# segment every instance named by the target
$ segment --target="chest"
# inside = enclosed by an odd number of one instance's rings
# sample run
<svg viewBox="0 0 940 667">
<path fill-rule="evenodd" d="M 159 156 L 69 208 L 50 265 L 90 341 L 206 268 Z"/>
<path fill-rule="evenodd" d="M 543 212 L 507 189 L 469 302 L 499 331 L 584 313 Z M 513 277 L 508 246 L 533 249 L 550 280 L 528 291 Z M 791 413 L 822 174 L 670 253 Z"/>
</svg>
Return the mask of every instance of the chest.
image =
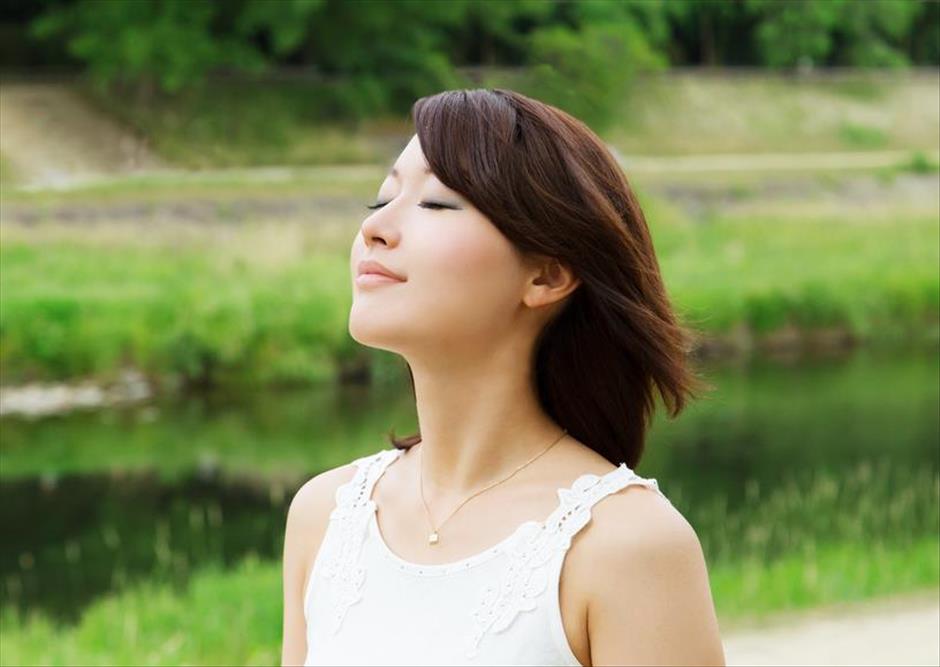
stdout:
<svg viewBox="0 0 940 667">
<path fill-rule="evenodd" d="M 383 664 L 388 665 L 504 665 L 549 664 L 575 667 L 589 663 L 586 650 L 561 601 L 559 576 L 565 553 L 552 547 L 522 561 L 519 550 L 485 551 L 459 561 L 430 565 L 403 561 L 377 540 L 377 524 L 369 526 L 356 558 L 349 558 L 348 542 L 334 540 L 338 533 L 327 534 L 323 556 L 315 565 L 305 604 L 307 627 L 307 665 Z"/>
<path fill-rule="evenodd" d="M 374 541 L 374 546 L 394 563 L 406 565 L 406 569 L 416 572 L 414 566 L 427 565 L 422 573 L 438 571 L 449 564 L 474 563 L 509 543 L 521 527 L 530 527 L 538 522 L 531 520 L 532 516 L 547 516 L 554 507 L 543 502 L 547 494 L 535 491 L 530 497 L 518 496 L 512 501 L 497 498 L 495 503 L 481 503 L 475 510 L 441 523 L 438 516 L 433 527 L 424 511 L 416 515 L 401 505 L 401 498 L 384 497 L 371 520 L 370 539 Z M 557 573 L 547 570 L 548 586 L 554 586 L 556 590 L 542 596 L 541 604 L 550 605 L 548 623 L 556 623 L 559 637 L 581 665 L 590 665 L 590 645 L 588 633 L 588 606 L 592 575 L 589 531 L 585 530 L 573 537 L 570 547 L 562 554 Z M 434 527 L 438 531 L 439 541 L 432 545 L 428 538 Z"/>
<path fill-rule="evenodd" d="M 307 664 L 449 664 L 495 665 L 524 664 L 590 665 L 589 616 L 591 600 L 604 573 L 595 572 L 598 550 L 610 522 L 592 520 L 592 509 L 598 501 L 632 483 L 644 482 L 624 464 L 602 473 L 585 472 L 570 483 L 550 487 L 548 478 L 474 500 L 474 509 L 436 516 L 409 492 L 383 473 L 401 455 L 400 451 L 386 451 L 357 460 L 358 474 L 338 489 L 327 531 L 315 560 L 304 599 L 307 634 Z M 436 530 L 440 540 L 432 545 L 427 536 Z"/>
</svg>

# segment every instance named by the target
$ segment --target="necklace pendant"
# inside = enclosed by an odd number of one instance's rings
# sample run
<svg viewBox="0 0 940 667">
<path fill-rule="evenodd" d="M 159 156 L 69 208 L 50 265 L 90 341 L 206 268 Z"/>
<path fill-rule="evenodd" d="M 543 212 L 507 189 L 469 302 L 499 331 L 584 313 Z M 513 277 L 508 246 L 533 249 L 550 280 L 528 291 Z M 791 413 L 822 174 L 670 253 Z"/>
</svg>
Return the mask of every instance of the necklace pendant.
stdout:
<svg viewBox="0 0 940 667">
<path fill-rule="evenodd" d="M 438 543 L 439 539 L 438 533 L 435 531 L 429 534 L 428 541 L 430 545 L 433 545 Z"/>
</svg>

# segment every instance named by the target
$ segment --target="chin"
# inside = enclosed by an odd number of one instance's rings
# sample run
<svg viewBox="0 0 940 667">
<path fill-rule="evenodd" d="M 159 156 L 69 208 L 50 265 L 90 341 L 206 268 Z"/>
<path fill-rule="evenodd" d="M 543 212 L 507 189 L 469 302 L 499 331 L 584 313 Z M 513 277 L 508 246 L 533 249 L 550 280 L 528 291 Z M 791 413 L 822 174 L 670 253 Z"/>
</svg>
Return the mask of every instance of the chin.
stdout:
<svg viewBox="0 0 940 667">
<path fill-rule="evenodd" d="M 371 309 L 364 309 L 359 313 L 354 305 L 350 314 L 348 325 L 348 331 L 351 338 L 362 345 L 373 348 L 396 352 L 399 346 L 401 329 L 394 325 L 375 316 Z"/>
</svg>

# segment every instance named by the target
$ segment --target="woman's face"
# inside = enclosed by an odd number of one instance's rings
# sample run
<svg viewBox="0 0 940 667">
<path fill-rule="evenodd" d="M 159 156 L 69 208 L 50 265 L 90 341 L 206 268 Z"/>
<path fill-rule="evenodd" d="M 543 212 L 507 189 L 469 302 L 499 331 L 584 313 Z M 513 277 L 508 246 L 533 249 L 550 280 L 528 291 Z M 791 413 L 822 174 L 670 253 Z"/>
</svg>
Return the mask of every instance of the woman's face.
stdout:
<svg viewBox="0 0 940 667">
<path fill-rule="evenodd" d="M 418 138 L 415 134 L 395 162 L 393 170 L 380 185 L 375 203 L 386 204 L 368 214 L 353 242 L 350 256 L 353 297 L 349 321 L 349 335 L 364 345 L 394 351 L 410 358 L 414 355 L 453 360 L 487 350 L 518 327 L 517 318 L 526 316 L 522 298 L 532 268 L 526 268 L 512 245 L 482 213 L 429 172 Z M 363 260 L 375 260 L 405 279 L 399 282 L 375 282 L 374 278 L 357 279 L 358 265 Z"/>
</svg>

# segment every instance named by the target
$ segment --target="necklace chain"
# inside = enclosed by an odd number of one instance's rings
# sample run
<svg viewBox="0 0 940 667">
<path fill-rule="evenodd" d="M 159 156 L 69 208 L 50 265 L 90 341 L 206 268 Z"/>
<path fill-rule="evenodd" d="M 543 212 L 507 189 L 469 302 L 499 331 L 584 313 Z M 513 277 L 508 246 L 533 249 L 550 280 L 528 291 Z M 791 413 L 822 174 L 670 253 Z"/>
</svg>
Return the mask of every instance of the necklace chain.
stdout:
<svg viewBox="0 0 940 667">
<path fill-rule="evenodd" d="M 476 492 L 464 500 L 436 527 L 433 524 L 430 511 L 424 497 L 423 488 L 423 469 L 422 465 L 423 457 L 423 447 L 419 449 L 419 487 L 422 500 L 431 530 L 428 538 L 429 544 L 434 545 L 439 543 L 439 539 L 438 530 L 449 518 L 467 502 L 476 496 L 493 487 L 506 481 L 544 454 L 562 439 L 567 433 L 566 427 L 560 436 L 546 448 L 541 452 L 531 459 L 517 468 L 507 477 L 489 485 Z"/>
</svg>

